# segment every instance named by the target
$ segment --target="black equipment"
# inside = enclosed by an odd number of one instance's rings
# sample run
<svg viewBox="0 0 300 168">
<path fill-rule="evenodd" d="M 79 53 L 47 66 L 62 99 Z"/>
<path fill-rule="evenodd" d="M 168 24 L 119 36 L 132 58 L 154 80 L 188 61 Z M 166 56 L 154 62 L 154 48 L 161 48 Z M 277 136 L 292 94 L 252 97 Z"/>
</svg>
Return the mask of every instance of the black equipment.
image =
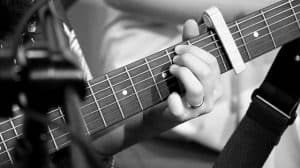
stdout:
<svg viewBox="0 0 300 168">
<path fill-rule="evenodd" d="M 300 59 L 298 54 L 300 54 L 300 39 L 289 43 L 282 47 L 275 60 L 264 81 L 260 87 L 254 91 L 249 109 L 222 152 L 216 162 L 213 168 L 261 168 L 272 150 L 278 143 L 282 134 L 289 125 L 292 124 L 296 117 L 296 109 L 299 104 L 300 96 L 300 81 L 294 78 L 299 78 L 300 68 Z"/>
</svg>

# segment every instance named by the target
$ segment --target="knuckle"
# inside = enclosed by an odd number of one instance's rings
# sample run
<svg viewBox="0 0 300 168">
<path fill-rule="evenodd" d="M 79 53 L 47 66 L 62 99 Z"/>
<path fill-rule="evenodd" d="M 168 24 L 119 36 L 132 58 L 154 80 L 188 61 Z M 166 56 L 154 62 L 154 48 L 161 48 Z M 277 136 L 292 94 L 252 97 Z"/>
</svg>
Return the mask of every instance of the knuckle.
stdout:
<svg viewBox="0 0 300 168">
<path fill-rule="evenodd" d="M 190 71 L 187 67 L 180 67 L 179 72 L 179 74 L 183 76 L 184 75 L 188 74 Z"/>
<path fill-rule="evenodd" d="M 204 78 L 206 78 L 210 77 L 212 72 L 211 71 L 210 69 L 203 69 L 201 72 Z"/>
<path fill-rule="evenodd" d="M 189 54 L 186 53 L 182 55 L 181 58 L 183 64 L 186 65 L 188 63 L 189 59 Z"/>
<path fill-rule="evenodd" d="M 210 101 L 206 101 L 205 104 L 205 111 L 208 113 L 212 111 L 214 106 L 213 107 L 213 103 Z"/>
<path fill-rule="evenodd" d="M 218 62 L 216 57 L 212 56 L 210 60 L 210 65 L 218 65 Z"/>
<path fill-rule="evenodd" d="M 202 95 L 203 91 L 204 91 L 203 88 L 204 87 L 196 87 L 192 90 L 194 91 L 192 92 L 194 96 L 197 96 Z"/>
<path fill-rule="evenodd" d="M 186 116 L 184 112 L 178 112 L 174 113 L 175 112 L 171 113 L 174 119 L 178 121 L 185 121 L 186 120 Z"/>
</svg>

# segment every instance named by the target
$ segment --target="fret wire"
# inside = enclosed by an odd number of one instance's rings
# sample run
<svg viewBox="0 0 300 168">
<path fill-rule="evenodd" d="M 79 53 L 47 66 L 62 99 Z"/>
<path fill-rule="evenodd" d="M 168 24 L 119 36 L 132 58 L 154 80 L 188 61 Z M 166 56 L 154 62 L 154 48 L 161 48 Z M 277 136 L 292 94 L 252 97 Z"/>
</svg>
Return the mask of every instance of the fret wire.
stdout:
<svg viewBox="0 0 300 168">
<path fill-rule="evenodd" d="M 59 149 L 55 140 L 52 132 L 49 126 L 48 125 L 48 130 L 50 134 L 52 140 L 54 144 L 56 150 L 58 151 Z"/>
<path fill-rule="evenodd" d="M 243 29 L 240 29 L 240 30 L 236 32 L 231 33 L 233 34 L 240 33 L 238 32 L 241 31 L 242 31 L 248 28 L 254 26 L 252 25 L 251 25 Z M 241 37 L 242 38 L 239 38 L 235 39 L 235 41 L 248 36 L 252 34 L 253 33 L 250 33 L 246 35 Z M 286 11 L 283 11 L 279 13 L 270 17 L 266 18 L 267 19 L 273 18 L 273 17 L 277 16 L 277 15 L 282 13 Z M 207 36 L 206 38 L 202 39 L 200 39 L 201 41 L 211 37 L 212 36 L 217 35 L 215 34 L 211 34 L 211 36 Z M 266 27 L 262 27 L 262 28 L 255 30 L 257 31 L 261 30 L 265 28 L 268 28 Z M 168 49 L 165 49 L 166 53 L 171 54 L 166 50 Z M 230 26 L 229 27 L 229 28 L 233 28 L 234 25 Z M 272 24 L 271 25 L 278 23 L 278 21 Z M 279 21 L 281 21 L 287 18 L 284 18 Z M 101 83 L 105 81 L 105 80 L 102 81 L 98 83 Z M 255 15 L 255 17 L 259 16 L 260 15 Z M 115 76 L 117 76 L 121 74 L 123 73 L 121 73 L 117 75 Z M 265 21 L 260 21 L 262 22 L 257 22 L 260 23 Z M 144 65 L 145 64 L 141 64 L 140 66 Z M 173 53 L 174 53 L 174 51 L 170 52 Z M 159 56 L 157 59 L 160 58 Z M 296 7 L 295 5 L 294 9 Z M 238 23 L 237 20 L 236 23 Z M 255 26 L 257 24 L 256 22 Z M 151 63 L 153 61 L 152 59 Z M 246 19 L 249 20 L 251 19 Z M 166 55 L 161 55 L 164 56 Z M 96 84 L 92 85 L 93 86 Z M 298 4 L 297 6 L 299 6 Z M 254 18 L 253 16 L 252 18 Z M 241 21 L 240 23 L 242 23 Z M 113 77 L 115 77 L 114 75 Z"/>
<path fill-rule="evenodd" d="M 21 113 L 20 115 L 18 115 L 12 118 L 14 120 L 19 118 L 23 116 Z M 7 120 L 4 120 L 6 121 L 2 121 L 1 120 L 0 125 L 3 124 L 4 124 L 11 121 Z"/>
<path fill-rule="evenodd" d="M 9 120 L 14 131 L 16 135 L 17 137 L 18 135 L 18 134 L 16 130 L 15 126 L 11 118 L 9 118 Z"/>
<path fill-rule="evenodd" d="M 288 10 L 285 10 L 275 14 L 276 15 L 272 15 L 271 17 L 266 18 L 266 20 L 272 19 L 273 18 L 291 9 L 286 9 Z M 250 25 L 240 30 L 241 31 L 245 30 L 258 24 L 264 22 L 264 20 L 263 20 L 259 22 L 258 22 L 253 25 Z M 271 26 L 277 23 L 290 17 L 292 16 L 287 16 L 289 17 L 286 17 L 278 21 L 277 21 L 270 25 Z M 257 14 L 259 15 L 255 15 L 255 17 L 252 17 L 252 19 L 259 16 L 260 15 L 262 14 Z M 261 29 L 255 30 L 257 31 L 261 30 L 267 27 L 262 27 Z M 233 28 L 234 25 L 230 25 L 232 26 L 229 26 L 229 28 Z M 297 5 L 293 8 L 293 9 L 299 6 L 300 4 L 299 4 Z M 233 35 L 239 32 L 235 32 L 231 34 L 233 34 Z M 268 12 L 270 11 L 266 11 L 264 12 Z M 248 35 L 251 34 L 250 32 Z M 239 22 L 237 21 L 236 21 L 237 23 Z M 241 38 L 237 39 L 238 40 Z M 249 18 L 248 20 L 250 20 Z"/>
<path fill-rule="evenodd" d="M 275 7 L 265 11 L 265 12 L 269 12 L 278 8 L 287 4 L 288 3 L 290 2 L 285 3 L 287 2 L 284 3 L 279 5 Z M 251 17 L 244 20 L 241 20 L 241 22 L 239 22 L 239 24 L 243 23 L 252 19 L 260 15 L 260 14 L 256 15 L 255 15 Z M 274 17 L 272 16 L 273 17 L 268 17 L 270 18 Z M 278 14 L 274 15 L 275 16 Z M 238 22 L 238 20 L 236 21 Z M 232 28 L 231 26 L 230 28 Z"/>
<path fill-rule="evenodd" d="M 162 100 L 163 100 L 162 96 L 158 87 L 154 76 L 152 72 L 151 68 L 147 59 L 148 58 L 143 59 L 145 60 L 146 64 L 153 79 L 153 81 L 155 84 L 155 86 L 159 95 L 161 101 Z"/>
<path fill-rule="evenodd" d="M 99 104 L 94 92 L 89 82 L 87 82 L 90 87 L 91 94 L 96 104 L 97 108 L 99 112 L 99 114 L 101 117 L 105 127 L 107 127 L 107 124 L 105 120 Z M 85 124 L 88 131 L 87 124 L 84 119 L 83 117 L 83 119 Z M 90 134 L 89 131 L 88 133 Z"/>
<path fill-rule="evenodd" d="M 6 144 L 2 135 L 2 133 L 0 133 L 0 137 L 6 152 L 8 155 L 10 161 L 13 165 L 14 161 L 13 162 L 12 158 L 11 154 L 10 154 Z"/>
<path fill-rule="evenodd" d="M 128 96 L 124 97 L 118 101 L 121 101 L 127 98 L 128 98 L 133 95 L 133 94 L 129 95 L 126 95 Z M 85 114 L 84 117 L 88 116 L 94 113 L 94 112 L 98 112 L 96 111 L 92 111 L 92 112 Z M 101 108 L 105 108 L 110 106 L 116 103 L 114 102 L 112 103 L 107 105 Z M 137 93 L 133 93 L 135 94 L 145 90 L 145 89 L 150 88 L 148 87 L 146 88 L 141 89 L 143 90 L 137 91 L 135 92 Z M 149 79 L 153 77 L 148 77 L 150 78 L 142 79 L 144 80 L 137 82 L 140 83 Z M 168 70 L 164 71 L 162 71 L 162 72 L 154 76 L 162 75 L 160 74 L 167 72 Z M 169 63 L 170 62 L 166 62 L 165 64 Z M 132 86 L 128 86 L 127 88 L 131 87 Z M 115 92 L 117 93 L 121 92 L 120 90 L 119 92 Z M 151 85 L 151 87 L 153 86 L 155 85 Z M 160 83 L 159 81 L 158 83 Z"/>
<path fill-rule="evenodd" d="M 286 27 L 285 25 L 284 27 Z M 65 144 L 65 143 L 64 142 L 64 144 Z"/>
<path fill-rule="evenodd" d="M 294 16 L 289 16 L 287 17 L 286 17 L 269 25 L 270 26 L 271 26 L 280 22 L 288 18 L 292 17 Z M 269 33 L 268 34 L 276 32 L 277 30 L 283 28 L 287 26 L 287 25 L 281 27 L 280 27 L 276 30 Z M 259 31 L 267 27 L 263 27 L 258 29 L 255 31 Z M 243 37 L 251 36 L 253 34 L 251 33 L 248 34 Z M 288 24 L 289 25 L 294 23 L 296 22 L 292 22 Z M 242 38 L 240 38 L 235 39 L 238 40 Z M 299 11 L 297 14 L 300 13 Z M 249 44 L 248 42 L 247 44 Z"/>
<path fill-rule="evenodd" d="M 285 25 L 284 27 L 286 27 Z M 297 6 L 298 6 L 298 5 L 297 4 Z M 298 22 L 297 21 L 297 23 L 298 23 Z"/>
<path fill-rule="evenodd" d="M 149 63 L 161 58 L 167 55 L 169 59 L 171 64 L 172 64 L 173 61 L 172 60 L 170 54 L 166 48 L 165 50 L 166 54 L 165 54 L 153 59 L 153 60 L 147 62 Z M 131 76 L 131 78 L 134 78 L 138 76 L 148 72 L 149 71 L 144 71 L 146 72 L 143 72 L 134 76 Z M 128 71 L 133 71 L 131 70 L 135 69 L 144 65 L 146 65 L 146 63 L 143 63 L 138 66 L 131 69 Z M 213 43 L 205 44 L 204 46 L 200 46 L 203 48 L 214 44 L 214 42 L 211 42 Z M 94 94 L 98 93 L 111 87 L 107 87 L 107 88 L 102 89 L 96 92 L 94 92 Z M 111 86 L 115 86 L 122 83 L 123 82 L 125 81 L 120 81 L 122 82 L 119 82 Z M 119 74 L 112 77 L 116 77 L 123 74 L 123 73 L 127 73 L 125 72 L 123 72 Z M 100 99 L 97 100 L 100 100 L 107 97 L 111 96 L 113 94 L 109 94 L 111 95 L 108 95 Z M 203 40 L 205 39 L 199 39 L 201 40 L 197 41 L 198 42 L 202 41 Z M 162 66 L 160 65 L 157 66 L 151 69 L 153 69 L 157 67 Z M 103 80 L 102 82 L 98 82 L 101 83 L 103 82 L 106 81 L 108 80 Z M 84 107 L 80 107 L 83 108 L 87 106 L 87 105 L 82 106 Z M 171 53 L 175 53 L 173 50 Z M 212 50 L 208 52 L 214 51 Z M 92 85 L 90 86 L 94 86 L 96 85 Z M 115 92 L 118 93 L 120 92 Z M 209 37 L 211 37 L 210 35 Z M 90 104 L 92 104 L 91 102 Z"/>
<path fill-rule="evenodd" d="M 11 151 L 15 148 L 11 148 L 9 149 L 8 149 L 0 153 L 0 155 Z M 11 159 L 7 160 L 4 162 L 10 161 L 8 162 L 12 162 L 9 160 Z"/>
<path fill-rule="evenodd" d="M 298 19 L 294 8 L 293 7 L 292 2 L 291 4 L 292 0 L 288 0 L 289 4 L 289 5 L 291 8 L 294 16 L 297 22 L 297 23 L 299 29 L 300 31 L 300 25 L 298 21 L 297 21 Z"/>
<path fill-rule="evenodd" d="M 291 23 L 285 26 L 282 26 L 285 27 L 291 24 Z M 202 41 L 200 40 L 204 40 L 202 39 L 197 41 L 197 42 Z M 238 47 L 244 46 L 245 45 L 242 45 Z M 282 20 L 286 19 L 284 18 L 285 19 L 280 19 Z M 277 28 L 276 32 L 278 30 Z M 277 23 L 276 21 L 275 23 Z M 292 23 L 294 23 L 293 21 Z M 261 37 L 263 37 L 262 35 Z M 297 4 L 297 6 L 298 6 L 298 5 Z M 281 28 L 282 28 L 283 27 L 281 27 Z M 166 51 L 167 51 L 167 50 L 166 49 Z M 4 120 L 4 122 L 5 122 L 5 121 Z"/>
<path fill-rule="evenodd" d="M 261 37 L 249 42 L 252 42 L 256 40 L 261 39 L 261 38 L 267 36 L 265 35 L 269 35 L 269 33 L 266 34 L 261 36 L 259 36 Z M 238 48 L 245 46 L 250 43 L 246 43 L 243 45 L 238 46 Z M 199 42 L 203 40 L 204 39 L 201 39 L 193 43 L 194 44 Z M 285 27 L 291 24 L 291 23 L 289 24 L 282 27 Z M 252 34 L 249 33 L 249 34 L 245 36 L 248 36 Z M 275 31 L 272 32 L 276 32 L 278 29 Z M 275 21 L 274 25 L 276 23 Z M 280 19 L 283 20 L 285 19 Z M 291 22 L 293 23 L 295 22 Z M 211 37 L 210 35 L 209 37 Z M 210 44 L 212 44 L 211 42 Z M 167 51 L 166 49 L 165 51 Z M 211 52 L 210 50 L 209 52 Z"/>
<path fill-rule="evenodd" d="M 191 46 L 192 45 L 190 41 L 189 40 L 185 41 L 187 42 L 187 44 Z"/>
<path fill-rule="evenodd" d="M 175 76 L 172 76 L 168 78 L 157 83 L 158 84 L 171 79 Z M 137 92 L 138 93 L 143 91 L 153 86 L 154 86 L 156 85 L 151 85 Z M 166 73 L 169 71 L 167 70 L 163 71 L 162 72 L 155 75 L 153 76 L 158 76 L 163 74 L 161 73 Z M 171 63 L 169 62 L 165 62 L 165 63 L 155 67 L 156 68 L 157 68 L 166 64 Z M 90 115 L 95 112 L 97 111 L 92 111 L 94 112 L 88 113 L 85 115 L 84 116 L 84 117 Z M 105 108 L 114 104 L 115 103 L 110 103 L 112 104 L 109 104 L 101 108 Z M 120 101 L 125 99 L 133 95 L 133 94 L 129 95 L 128 96 L 121 99 L 120 100 Z M 150 78 L 147 78 L 139 82 L 142 82 L 151 78 L 153 77 L 148 77 Z M 221 56 L 224 54 L 220 53 L 222 55 L 217 55 L 216 57 L 223 57 Z M 219 48 L 214 48 L 216 49 L 209 51 L 211 52 Z M 98 119 L 91 121 L 92 122 L 97 120 Z M 196 43 L 192 43 L 190 44 L 194 44 Z"/>
<path fill-rule="evenodd" d="M 137 91 L 134 84 L 130 74 L 128 70 L 127 66 L 124 66 L 126 72 L 128 76 L 132 86 L 137 98 L 139 104 L 142 110 L 144 109 L 142 105 L 141 101 L 137 93 Z M 126 87 L 125 89 L 127 89 Z"/>
<path fill-rule="evenodd" d="M 267 20 L 263 11 L 264 10 L 260 10 L 261 13 L 265 23 L 266 23 L 267 27 L 268 30 L 272 40 L 274 47 L 275 48 L 277 48 L 276 44 L 274 40 L 274 38 L 271 32 L 268 21 Z"/>
<path fill-rule="evenodd" d="M 246 43 L 246 42 L 244 38 L 239 25 L 237 21 L 235 23 L 238 29 L 238 31 L 244 44 L 245 44 L 246 51 L 248 55 L 248 57 L 251 61 L 252 58 L 249 51 L 247 46 Z"/>
<path fill-rule="evenodd" d="M 260 36 L 261 37 L 254 40 L 258 40 L 266 36 L 266 35 L 269 35 L 270 33 L 268 33 L 262 36 Z M 295 22 L 293 22 L 280 28 L 283 28 L 288 26 L 293 23 L 295 23 Z M 238 46 L 239 49 L 240 47 L 245 46 L 245 44 Z M 276 32 L 278 29 L 276 31 L 273 31 L 273 32 Z M 195 44 L 195 43 L 192 43 L 192 44 Z M 246 43 L 246 44 L 249 44 L 249 43 Z M 144 80 L 147 80 L 148 78 Z M 166 79 L 167 81 L 168 79 Z M 129 96 L 131 96 L 130 94 Z M 147 88 L 144 88 L 147 89 Z M 153 87 L 151 86 L 151 87 Z M 251 41 L 252 42 L 252 41 Z M 197 42 L 196 42 L 197 43 Z M 153 85 L 154 86 L 154 85 Z M 144 90 L 144 89 L 143 89 Z M 141 90 L 142 91 L 142 90 Z M 123 100 L 123 99 L 122 99 Z"/>
<path fill-rule="evenodd" d="M 216 48 L 218 53 L 220 54 L 217 54 L 221 56 L 221 59 L 225 69 L 225 71 L 229 71 L 227 70 L 229 69 L 225 63 L 224 58 L 223 59 L 222 54 L 219 47 L 218 46 L 218 42 L 217 44 L 215 36 L 212 36 L 213 41 L 215 41 Z"/>
<path fill-rule="evenodd" d="M 240 22 L 236 21 L 238 24 L 239 22 L 239 24 L 252 19 L 262 14 L 257 14 L 259 15 L 256 15 L 250 18 L 244 19 L 246 20 L 241 20 Z M 282 4 L 266 11 L 264 12 L 268 12 L 273 10 L 283 5 L 287 4 L 288 3 L 283 3 L 285 4 Z M 273 17 L 277 16 L 277 15 L 282 13 L 286 11 L 283 11 L 279 13 L 270 17 L 266 18 L 267 19 L 273 18 Z M 102 81 L 101 81 L 95 84 L 94 84 L 90 86 L 95 86 L 95 85 L 106 81 L 104 80 Z M 240 30 L 241 31 L 246 29 L 254 25 L 251 25 L 245 28 Z M 239 33 L 238 31 L 236 32 L 231 33 L 233 34 Z M 233 28 L 234 25 L 230 26 L 229 27 L 229 28 Z M 300 5 L 300 4 L 299 4 L 294 7 L 294 8 Z M 236 39 L 234 40 L 239 40 L 240 38 Z M 251 35 L 249 34 L 245 36 Z M 202 39 L 200 40 L 204 40 L 206 39 Z M 115 76 L 121 75 L 119 74 Z M 257 22 L 260 23 L 262 22 Z M 214 35 L 216 34 L 211 34 Z M 271 25 L 273 25 L 272 23 Z M 264 26 L 263 28 L 265 28 Z M 172 53 L 174 53 L 173 51 Z M 114 75 L 113 77 L 115 77 Z"/>
<path fill-rule="evenodd" d="M 3 137 L 3 141 L 4 140 L 3 142 L 9 142 L 7 141 L 15 140 L 15 138 L 17 138 L 21 136 L 22 135 L 24 134 L 19 134 L 15 136 L 13 136 L 5 140 L 4 139 Z M 5 131 L 4 131 L 1 133 L 0 134 L 1 137 L 2 133 L 10 131 L 11 130 L 14 128 L 10 128 L 8 129 Z M 58 119 L 63 117 L 64 116 L 59 116 L 61 117 L 58 117 L 50 121 L 54 121 Z M 24 124 L 20 124 L 16 126 L 16 128 L 21 126 Z M 60 128 L 58 127 L 52 130 L 53 131 L 54 131 Z M 14 149 L 12 148 L 8 149 L 6 150 L 9 150 Z M 58 136 L 61 137 L 61 136 L 62 135 Z M 58 139 L 57 137 L 56 139 Z"/>
<path fill-rule="evenodd" d="M 283 12 L 286 12 L 284 11 L 283 11 L 279 13 L 270 17 L 266 18 L 267 19 L 273 18 L 274 17 Z M 240 40 L 240 39 L 250 35 L 253 33 L 250 33 L 245 36 L 243 36 L 240 38 L 234 39 L 236 40 Z M 102 81 L 92 85 L 90 86 L 94 86 L 98 84 L 107 81 L 105 80 Z M 251 25 L 243 29 L 240 29 L 240 31 L 241 31 L 253 26 L 254 25 Z M 245 20 L 249 20 L 258 16 L 261 15 L 260 13 L 259 15 L 255 15 L 255 17 L 251 17 L 251 18 Z M 261 30 L 267 27 L 262 27 L 261 29 L 255 30 L 257 31 Z M 211 37 L 211 36 L 209 36 L 204 39 L 200 39 L 203 40 L 204 40 Z M 239 31 L 232 33 L 233 34 L 239 33 Z M 234 25 L 230 26 L 229 27 L 229 28 L 233 28 Z M 159 57 L 157 58 L 152 60 L 151 62 L 159 58 L 161 57 Z M 113 77 L 123 74 L 121 73 L 120 74 L 113 76 Z M 166 50 L 168 49 L 164 50 L 169 54 L 171 54 Z M 274 23 L 270 25 L 272 25 L 276 23 L 279 23 L 277 22 Z M 279 21 L 281 21 L 285 19 L 287 18 L 285 18 L 281 20 Z M 212 36 L 213 36 L 217 34 L 212 34 Z M 141 64 L 140 66 L 144 65 L 145 64 Z M 263 22 L 262 20 L 261 22 L 257 22 L 259 23 Z M 174 51 L 170 52 L 173 53 L 174 53 Z M 295 5 L 294 9 L 296 7 Z M 255 26 L 257 24 L 256 22 Z M 164 56 L 166 55 L 161 55 Z M 297 6 L 299 6 L 298 4 Z M 269 11 L 271 11 L 270 9 Z M 242 23 L 241 21 L 240 23 Z M 238 24 L 238 21 L 237 22 Z"/>
<path fill-rule="evenodd" d="M 58 107 L 59 112 L 64 122 L 66 123 L 66 121 L 63 113 L 61 107 Z M 55 112 L 55 110 L 51 111 L 54 112 Z M 53 121 L 54 121 L 54 120 L 53 119 Z"/>
<path fill-rule="evenodd" d="M 125 116 L 123 112 L 117 97 L 112 84 L 110 80 L 108 79 L 110 79 L 107 74 L 105 76 L 110 86 L 114 96 L 117 104 L 119 108 L 123 119 L 125 118 Z"/>
</svg>

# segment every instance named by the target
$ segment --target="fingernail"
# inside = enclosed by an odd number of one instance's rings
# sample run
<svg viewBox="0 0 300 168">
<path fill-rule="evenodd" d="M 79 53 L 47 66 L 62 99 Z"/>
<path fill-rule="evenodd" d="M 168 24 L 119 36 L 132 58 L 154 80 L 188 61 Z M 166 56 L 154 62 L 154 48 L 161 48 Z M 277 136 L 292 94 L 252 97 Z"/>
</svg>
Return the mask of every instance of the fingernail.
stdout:
<svg viewBox="0 0 300 168">
<path fill-rule="evenodd" d="M 173 63 L 177 63 L 176 62 L 179 56 L 174 56 L 173 61 Z"/>
<path fill-rule="evenodd" d="M 172 64 L 169 69 L 169 70 L 172 74 L 176 68 L 177 65 L 173 64 Z"/>
<path fill-rule="evenodd" d="M 178 54 L 182 54 L 183 52 L 184 47 L 185 49 L 185 45 L 177 45 L 175 48 L 175 52 Z"/>
</svg>

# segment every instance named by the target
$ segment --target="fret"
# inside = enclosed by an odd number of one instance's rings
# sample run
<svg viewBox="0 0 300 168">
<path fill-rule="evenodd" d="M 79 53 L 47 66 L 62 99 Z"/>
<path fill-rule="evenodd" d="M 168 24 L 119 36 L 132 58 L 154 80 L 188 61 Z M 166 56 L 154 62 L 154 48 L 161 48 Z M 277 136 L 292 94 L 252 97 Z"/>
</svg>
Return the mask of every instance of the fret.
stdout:
<svg viewBox="0 0 300 168">
<path fill-rule="evenodd" d="M 281 27 L 275 31 L 273 31 L 273 35 L 276 41 L 277 41 L 277 45 L 281 45 L 286 44 L 286 43 L 299 37 L 299 33 L 300 33 L 298 26 L 299 25 L 295 22 L 291 22 L 293 23 L 289 23 L 282 27 Z"/>
<path fill-rule="evenodd" d="M 221 57 L 222 65 L 225 65 L 223 66 L 225 67 L 221 66 L 223 67 L 220 67 L 220 71 L 223 72 L 225 72 L 229 70 L 229 69 L 225 63 L 224 59 L 220 50 L 221 47 L 219 47 L 217 41 L 216 43 L 216 39 L 214 35 L 212 35 L 212 38 L 214 42 L 215 46 L 215 49 L 216 47 L 218 54 L 214 57 Z"/>
<path fill-rule="evenodd" d="M 298 0 L 295 0 L 291 1 L 291 3 L 295 12 L 296 12 L 297 19 L 298 19 L 300 15 L 299 10 L 300 12 L 300 4 L 299 6 L 300 2 Z"/>
<path fill-rule="evenodd" d="M 191 46 L 193 44 L 188 40 L 186 41 L 189 46 Z"/>
<path fill-rule="evenodd" d="M 168 49 L 165 49 L 165 52 L 168 57 L 171 64 L 173 63 L 173 61 L 171 57 L 169 51 L 168 53 Z"/>
<path fill-rule="evenodd" d="M 135 87 L 130 74 L 128 69 L 126 65 L 125 67 L 124 67 L 128 76 L 132 86 L 133 86 L 134 91 L 139 104 L 139 105 L 142 111 L 144 109 L 140 100 L 140 98 L 139 98 Z"/>
<path fill-rule="evenodd" d="M 14 147 L 16 138 L 18 138 L 15 132 L 10 123 L 9 121 L 8 124 L 10 124 L 10 128 L 5 131 L 1 133 L 4 141 L 5 141 L 6 146 L 9 150 L 10 149 Z"/>
<path fill-rule="evenodd" d="M 269 24 L 267 20 L 263 11 L 264 10 L 260 10 L 263 17 L 265 24 L 266 22 L 267 28 L 268 30 L 274 46 L 274 48 L 277 48 L 277 45 L 276 44 L 273 36 L 271 30 L 269 26 Z"/>
<path fill-rule="evenodd" d="M 55 140 L 59 149 L 61 149 L 65 147 L 71 142 L 69 136 L 70 133 L 66 132 L 68 133 L 59 134 L 59 136 L 55 137 Z"/>
<path fill-rule="evenodd" d="M 13 129 L 15 136 L 16 137 L 18 137 L 18 134 L 15 126 L 11 118 L 9 118 L 9 120 Z"/>
<path fill-rule="evenodd" d="M 19 115 L 11 119 L 13 123 L 13 124 L 15 127 L 16 134 L 18 137 L 22 135 L 23 133 L 23 115 Z"/>
<path fill-rule="evenodd" d="M 14 162 L 8 148 L 4 139 L 2 135 L 2 133 L 0 133 L 0 137 L 2 144 L 2 146 L 5 148 L 2 150 L 6 150 L 4 151 L 6 152 L 9 159 L 12 165 Z"/>
<path fill-rule="evenodd" d="M 293 15 L 294 16 L 298 26 L 299 30 L 300 30 L 300 25 L 297 17 L 296 12 L 292 4 L 292 1 L 294 0 L 288 0 L 290 8 L 292 9 Z"/>
<path fill-rule="evenodd" d="M 96 131 L 100 131 L 123 120 L 123 119 L 150 107 L 164 100 L 171 92 L 176 91 L 181 92 L 179 83 L 177 79 L 169 73 L 168 69 L 172 62 L 172 58 L 177 54 L 173 51 L 175 46 L 173 46 L 151 55 L 145 59 L 139 60 L 126 66 L 122 69 L 118 69 L 110 73 L 116 75 L 107 75 L 88 82 L 91 95 L 87 96 L 84 104 L 81 109 L 83 119 L 86 124 L 86 128 L 92 136 Z M 298 19 L 300 16 L 300 10 L 299 1 L 285 0 L 287 1 L 281 1 L 263 9 L 255 12 L 243 18 L 228 26 L 244 60 L 248 61 L 296 38 L 300 36 L 300 24 Z M 0 123 L 0 130 L 5 130 L 0 136 L 2 143 L 0 140 L 0 168 L 6 160 L 13 163 L 10 153 L 15 139 L 22 134 L 21 130 L 22 126 L 21 122 L 22 116 L 16 120 L 13 119 Z M 208 31 L 190 40 L 179 44 L 195 45 L 209 51 L 214 55 L 222 55 L 216 57 L 220 67 L 224 67 L 222 71 L 226 71 L 231 69 L 231 65 L 223 50 L 219 41 Z M 52 139 L 51 146 L 57 150 L 70 144 L 69 134 L 58 129 L 48 126 L 49 134 Z M 49 118 L 58 122 L 65 122 L 63 113 L 59 110 L 49 114 Z M 102 79 L 109 77 L 111 79 Z"/>
<path fill-rule="evenodd" d="M 279 5 L 279 6 L 271 10 L 265 11 L 264 12 L 265 17 L 268 21 L 269 26 L 270 24 L 271 31 L 274 31 L 274 29 L 272 29 L 272 26 L 278 27 L 279 26 L 275 26 L 278 21 L 284 21 L 281 23 L 284 23 L 286 21 L 284 20 L 293 19 L 293 10 L 289 4 L 288 0 L 287 2 L 284 3 Z M 282 27 L 282 24 L 281 25 Z"/>
<path fill-rule="evenodd" d="M 121 113 L 123 120 L 125 117 L 125 116 L 119 103 L 115 92 L 113 88 L 113 84 L 112 86 L 109 76 L 106 74 L 105 76 L 109 84 L 112 89 L 113 94 L 115 98 L 117 104 Z"/>
<path fill-rule="evenodd" d="M 56 150 L 58 151 L 59 149 L 54 138 L 54 135 L 53 137 L 52 131 L 48 125 L 48 130 L 53 143 Z M 50 142 L 51 142 L 51 141 L 50 140 Z"/>
<path fill-rule="evenodd" d="M 59 112 L 61 117 L 62 117 L 64 123 L 66 123 L 66 121 L 63 113 L 61 107 L 58 107 Z"/>
<path fill-rule="evenodd" d="M 241 30 L 238 22 L 236 21 L 235 20 L 235 24 L 238 30 L 238 32 L 241 38 L 242 42 L 245 47 L 245 49 L 249 59 L 250 61 L 252 59 L 247 46 L 246 42 L 242 33 L 241 34 Z"/>
<path fill-rule="evenodd" d="M 156 100 L 160 101 L 159 93 L 155 87 L 155 83 L 147 65 L 144 58 L 131 64 L 127 65 L 127 67 L 130 77 L 131 75 L 131 80 L 135 88 L 138 97 L 143 108 L 144 110 L 154 104 L 152 103 L 158 101 Z M 168 60 L 167 56 L 163 57 L 162 56 L 164 52 L 160 50 L 160 52 L 150 55 L 152 56 L 147 57 L 147 61 L 153 66 L 158 66 L 158 65 L 162 58 L 167 58 L 167 61 Z M 148 94 L 149 98 L 143 97 L 145 96 L 145 92 L 149 92 Z M 150 85 L 151 89 L 148 89 Z M 152 100 L 153 97 L 153 102 Z"/>
<path fill-rule="evenodd" d="M 147 62 L 147 58 L 145 58 L 145 61 L 151 75 L 154 83 L 155 83 L 155 87 L 157 90 L 157 92 L 160 98 L 160 101 L 164 100 L 163 99 L 161 94 L 157 85 L 157 83 L 154 76 L 148 61 Z"/>
<path fill-rule="evenodd" d="M 94 92 L 92 88 L 90 83 L 88 82 L 87 82 L 90 89 L 91 95 L 93 97 L 95 104 L 100 116 L 105 127 L 107 127 L 107 124 L 105 120 L 99 104 L 96 97 Z M 88 130 L 87 124 L 85 120 L 83 119 L 84 122 L 88 132 L 89 135 L 90 133 Z"/>
<path fill-rule="evenodd" d="M 0 167 L 2 168 L 4 166 L 5 168 L 9 168 L 7 167 L 11 166 L 11 161 L 10 163 L 9 155 L 5 152 L 7 151 L 2 151 L 4 152 L 0 152 Z M 0 145 L 1 147 L 1 142 Z"/>
</svg>

